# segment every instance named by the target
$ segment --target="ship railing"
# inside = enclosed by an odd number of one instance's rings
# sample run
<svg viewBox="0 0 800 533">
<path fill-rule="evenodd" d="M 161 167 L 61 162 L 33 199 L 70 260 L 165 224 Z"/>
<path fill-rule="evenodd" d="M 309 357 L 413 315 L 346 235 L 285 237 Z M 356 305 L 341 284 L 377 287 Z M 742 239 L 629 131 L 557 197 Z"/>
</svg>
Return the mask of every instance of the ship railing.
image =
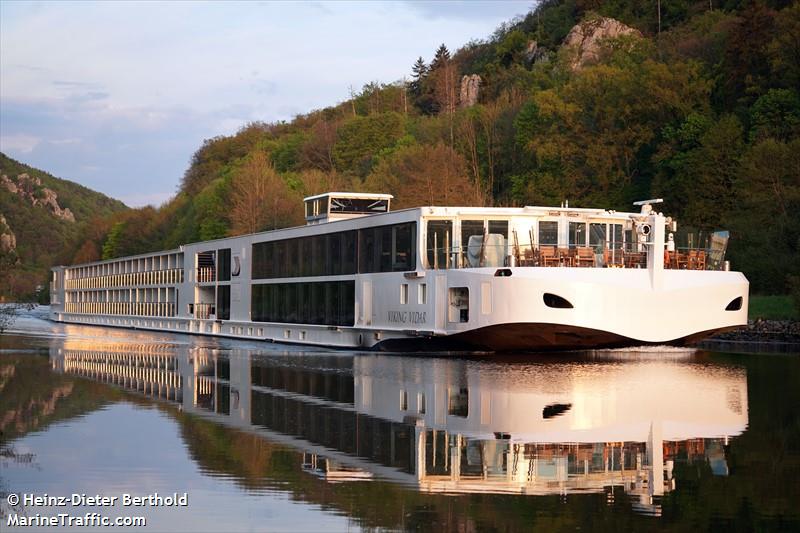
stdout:
<svg viewBox="0 0 800 533">
<path fill-rule="evenodd" d="M 197 270 L 197 283 L 207 283 L 216 281 L 216 273 L 215 268 L 211 267 L 199 267 Z"/>
<path fill-rule="evenodd" d="M 103 275 L 69 279 L 65 283 L 65 289 L 98 289 L 118 287 L 146 285 L 165 285 L 178 284 L 183 282 L 183 269 L 179 268 L 161 270 L 121 273 Z"/>
<path fill-rule="evenodd" d="M 452 269 L 486 267 L 565 267 L 588 268 L 635 268 L 642 269 L 648 267 L 648 245 L 643 243 L 602 243 L 604 244 L 583 245 L 573 244 L 562 246 L 555 244 L 508 244 L 476 246 L 459 246 L 432 248 L 427 249 L 426 266 L 432 269 Z M 673 251 L 664 251 L 664 268 L 690 270 L 722 270 L 724 262 L 714 256 L 713 250 L 706 248 L 680 248 Z"/>
<path fill-rule="evenodd" d="M 213 319 L 215 316 L 215 305 L 207 303 L 194 303 L 194 317 L 197 319 L 207 320 L 208 319 Z"/>
</svg>

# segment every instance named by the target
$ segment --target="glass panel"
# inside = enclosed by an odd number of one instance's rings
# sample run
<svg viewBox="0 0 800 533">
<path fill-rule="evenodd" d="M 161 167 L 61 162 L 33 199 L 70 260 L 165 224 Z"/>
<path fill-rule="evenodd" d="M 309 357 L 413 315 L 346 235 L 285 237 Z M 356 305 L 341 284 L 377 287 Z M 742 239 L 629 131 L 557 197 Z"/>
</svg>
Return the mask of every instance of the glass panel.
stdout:
<svg viewBox="0 0 800 533">
<path fill-rule="evenodd" d="M 342 273 L 343 269 L 342 241 L 343 235 L 339 233 L 329 234 L 327 241 L 328 256 L 327 260 L 330 267 L 328 271 L 331 275 L 337 275 Z"/>
<path fill-rule="evenodd" d="M 569 243 L 570 247 L 586 246 L 586 223 L 582 222 L 569 222 Z"/>
<path fill-rule="evenodd" d="M 415 223 L 399 224 L 394 227 L 394 252 L 392 268 L 393 271 L 399 271 L 414 270 L 416 267 L 415 261 L 416 227 Z"/>
<path fill-rule="evenodd" d="M 218 281 L 230 281 L 231 277 L 231 249 L 222 249 L 218 250 L 218 266 L 217 271 Z"/>
<path fill-rule="evenodd" d="M 539 226 L 538 245 L 558 245 L 558 221 L 539 221 Z"/>
<path fill-rule="evenodd" d="M 469 241 L 469 237 L 475 235 L 483 236 L 484 232 L 484 222 L 481 220 L 461 220 L 461 244 L 462 248 L 467 246 Z"/>
<path fill-rule="evenodd" d="M 275 277 L 285 277 L 287 271 L 286 266 L 287 256 L 286 245 L 287 245 L 286 241 L 280 241 L 275 243 L 275 251 L 273 271 Z"/>
<path fill-rule="evenodd" d="M 610 247 L 620 249 L 623 247 L 623 224 L 611 224 Z"/>
<path fill-rule="evenodd" d="M 484 222 L 481 220 L 461 220 L 461 244 L 462 266 L 478 267 L 482 261 L 481 257 L 482 247 L 481 241 L 484 234 Z M 470 251 L 470 237 L 476 237 L 478 235 L 481 239 L 477 238 L 472 238 L 472 248 Z"/>
<path fill-rule="evenodd" d="M 217 286 L 217 318 L 221 320 L 230 320 L 230 286 L 228 285 Z"/>
<path fill-rule="evenodd" d="M 606 244 L 606 223 L 591 223 L 589 226 L 589 243 L 597 252 L 601 252 L 604 248 Z"/>
<path fill-rule="evenodd" d="M 298 244 L 297 271 L 298 269 L 297 275 L 304 276 L 308 276 L 312 275 L 312 237 L 306 237 L 297 240 Z"/>
<path fill-rule="evenodd" d="M 338 283 L 341 289 L 340 294 L 341 301 L 343 302 L 343 312 L 341 313 L 340 320 L 336 325 L 351 326 L 354 324 L 355 314 L 355 281 L 344 281 Z"/>
<path fill-rule="evenodd" d="M 326 290 L 325 300 L 326 316 L 326 323 L 331 324 L 337 324 L 339 321 L 338 294 L 338 290 L 336 282 L 325 282 Z"/>
<path fill-rule="evenodd" d="M 341 234 L 343 239 L 342 256 L 342 263 L 341 274 L 351 274 L 356 273 L 357 257 L 357 232 L 354 230 Z"/>
<path fill-rule="evenodd" d="M 447 248 L 452 246 L 452 220 L 432 220 L 427 222 L 427 233 L 426 244 L 428 268 L 449 268 Z"/>
<path fill-rule="evenodd" d="M 314 276 L 325 275 L 329 270 L 326 258 L 328 236 L 324 235 L 312 237 L 312 253 L 311 260 L 312 266 L 310 275 Z"/>
<path fill-rule="evenodd" d="M 393 226 L 385 226 L 377 229 L 378 234 L 379 258 L 378 268 L 375 270 L 382 272 L 392 272 L 394 235 L 393 234 Z"/>
<path fill-rule="evenodd" d="M 358 252 L 359 272 L 364 273 L 375 272 L 375 267 L 376 244 L 375 241 L 375 228 L 370 228 L 359 231 L 359 247 Z"/>
<path fill-rule="evenodd" d="M 508 220 L 488 220 L 488 232 L 491 234 L 501 234 L 506 240 L 508 237 Z"/>
<path fill-rule="evenodd" d="M 508 255 L 508 251 L 507 247 L 508 241 L 508 220 L 488 220 L 488 226 L 489 240 L 486 245 L 490 247 L 486 250 L 484 266 L 505 266 Z M 501 235 L 502 239 L 496 237 Z"/>
</svg>

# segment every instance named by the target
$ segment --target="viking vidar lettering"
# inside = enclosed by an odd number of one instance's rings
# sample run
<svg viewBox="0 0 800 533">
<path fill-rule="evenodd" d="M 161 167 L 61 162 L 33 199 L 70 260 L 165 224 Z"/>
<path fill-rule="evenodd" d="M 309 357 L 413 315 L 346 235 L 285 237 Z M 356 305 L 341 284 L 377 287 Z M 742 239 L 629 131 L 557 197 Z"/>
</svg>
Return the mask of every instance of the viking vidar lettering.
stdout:
<svg viewBox="0 0 800 533">
<path fill-rule="evenodd" d="M 412 311 L 388 311 L 388 322 L 395 323 L 401 323 L 422 324 L 426 322 L 426 312 Z"/>
</svg>

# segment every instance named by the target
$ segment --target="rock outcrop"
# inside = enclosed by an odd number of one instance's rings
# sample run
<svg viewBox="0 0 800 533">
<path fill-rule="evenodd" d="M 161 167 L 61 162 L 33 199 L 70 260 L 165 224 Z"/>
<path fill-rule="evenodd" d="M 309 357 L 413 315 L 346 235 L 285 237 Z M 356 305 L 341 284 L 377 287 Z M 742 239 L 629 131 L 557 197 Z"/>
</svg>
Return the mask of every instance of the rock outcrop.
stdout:
<svg viewBox="0 0 800 533">
<path fill-rule="evenodd" d="M 472 107 L 478 102 L 480 87 L 482 81 L 480 76 L 476 74 L 464 75 L 461 80 L 460 91 L 460 107 L 465 108 Z"/>
<path fill-rule="evenodd" d="M 4 216 L 0 213 L 0 252 L 9 253 L 16 251 L 16 237 L 8 224 Z"/>
<path fill-rule="evenodd" d="M 524 57 L 527 64 L 532 64 L 549 61 L 550 57 L 550 52 L 545 48 L 539 46 L 537 40 L 531 40 L 527 43 Z"/>
<path fill-rule="evenodd" d="M 612 18 L 600 17 L 581 22 L 572 28 L 565 39 L 564 46 L 573 49 L 575 55 L 571 63 L 572 70 L 577 70 L 587 65 L 594 63 L 599 60 L 603 41 L 624 36 L 642 37 L 642 33 Z"/>
<path fill-rule="evenodd" d="M 17 195 L 34 206 L 41 206 L 49 211 L 57 218 L 70 222 L 75 222 L 74 214 L 67 208 L 62 208 L 58 203 L 58 197 L 56 192 L 46 187 L 42 186 L 41 180 L 37 177 L 22 173 L 14 179 L 4 175 L 0 175 L 0 185 L 4 186 L 10 193 Z"/>
</svg>

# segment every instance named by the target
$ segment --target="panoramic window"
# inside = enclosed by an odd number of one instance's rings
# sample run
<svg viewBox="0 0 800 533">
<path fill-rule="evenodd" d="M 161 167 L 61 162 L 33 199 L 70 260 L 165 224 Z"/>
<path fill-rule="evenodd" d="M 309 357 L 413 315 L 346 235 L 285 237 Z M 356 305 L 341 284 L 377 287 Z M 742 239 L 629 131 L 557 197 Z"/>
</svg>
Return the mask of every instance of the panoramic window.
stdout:
<svg viewBox="0 0 800 533">
<path fill-rule="evenodd" d="M 356 231 L 348 231 L 300 238 L 258 243 L 252 245 L 253 268 L 252 279 L 267 279 L 288 277 L 338 275 L 355 273 L 356 255 Z"/>
<path fill-rule="evenodd" d="M 394 272 L 412 270 L 416 268 L 416 222 L 399 224 L 359 230 L 359 273 L 388 272 Z"/>
<path fill-rule="evenodd" d="M 354 322 L 355 290 L 354 281 L 334 281 L 328 282 L 257 284 L 252 286 L 251 303 L 251 320 L 255 322 L 268 322 L 346 326 L 352 326 Z"/>
</svg>

